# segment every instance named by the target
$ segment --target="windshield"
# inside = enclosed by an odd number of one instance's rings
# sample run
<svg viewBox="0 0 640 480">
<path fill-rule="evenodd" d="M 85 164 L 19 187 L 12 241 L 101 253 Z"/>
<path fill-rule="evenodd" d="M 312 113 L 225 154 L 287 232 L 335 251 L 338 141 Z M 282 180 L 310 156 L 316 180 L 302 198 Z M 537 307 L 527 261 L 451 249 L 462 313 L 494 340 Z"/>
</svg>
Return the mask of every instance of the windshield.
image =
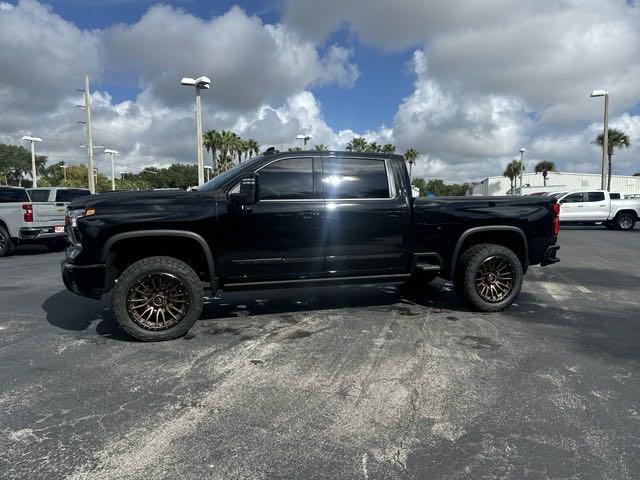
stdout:
<svg viewBox="0 0 640 480">
<path fill-rule="evenodd" d="M 254 163 L 263 158 L 263 156 L 258 156 L 234 167 L 216 176 L 212 179 L 199 187 L 198 187 L 197 191 L 205 191 L 214 190 L 219 188 L 225 184 L 229 179 L 240 173 L 249 169 Z"/>
</svg>

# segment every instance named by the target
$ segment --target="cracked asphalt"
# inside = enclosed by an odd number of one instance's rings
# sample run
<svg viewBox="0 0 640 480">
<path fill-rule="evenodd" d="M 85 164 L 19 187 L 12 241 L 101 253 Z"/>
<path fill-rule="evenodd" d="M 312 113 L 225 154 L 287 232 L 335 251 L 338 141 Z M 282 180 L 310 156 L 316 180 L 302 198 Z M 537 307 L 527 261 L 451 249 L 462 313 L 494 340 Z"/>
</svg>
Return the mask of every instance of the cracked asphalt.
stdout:
<svg viewBox="0 0 640 480">
<path fill-rule="evenodd" d="M 261 291 L 227 294 L 207 302 L 202 320 L 181 340 L 150 344 L 134 342 L 119 332 L 114 323 L 107 298 L 95 302 L 66 292 L 58 272 L 61 255 L 23 248 L 13 257 L 0 259 L 0 479 L 123 479 L 164 478 L 205 479 L 639 479 L 640 475 L 640 230 L 626 232 L 563 227 L 559 265 L 530 268 L 518 303 L 503 313 L 474 314 L 456 300 L 448 283 L 439 280 L 418 291 L 395 285 Z"/>
</svg>

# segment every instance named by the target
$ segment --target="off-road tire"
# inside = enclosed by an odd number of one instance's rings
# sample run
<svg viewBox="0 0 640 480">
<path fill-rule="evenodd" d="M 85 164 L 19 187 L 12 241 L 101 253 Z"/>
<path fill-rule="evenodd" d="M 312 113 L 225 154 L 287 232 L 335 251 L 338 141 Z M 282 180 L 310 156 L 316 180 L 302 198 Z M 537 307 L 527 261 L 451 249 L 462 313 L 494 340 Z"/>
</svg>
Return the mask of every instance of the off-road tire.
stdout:
<svg viewBox="0 0 640 480">
<path fill-rule="evenodd" d="M 623 231 L 630 231 L 635 227 L 636 219 L 632 214 L 628 213 L 621 213 L 616 216 L 615 221 L 616 228 Z"/>
<path fill-rule="evenodd" d="M 120 327 L 131 336 L 142 341 L 161 341 L 174 339 L 183 336 L 200 317 L 204 302 L 204 293 L 201 280 L 193 269 L 186 263 L 173 257 L 163 256 L 155 256 L 142 259 L 128 266 L 118 279 L 112 293 L 112 305 L 115 318 Z M 128 300 L 131 288 L 146 277 L 162 274 L 172 276 L 177 280 L 188 295 L 189 304 L 186 308 L 186 313 L 179 322 L 169 328 L 158 330 L 151 330 L 143 327 L 133 319 L 128 307 Z"/>
<path fill-rule="evenodd" d="M 0 257 L 3 257 L 13 255 L 15 249 L 15 245 L 8 232 L 4 226 L 0 226 Z"/>
<path fill-rule="evenodd" d="M 494 244 L 480 244 L 471 247 L 462 254 L 458 260 L 454 280 L 454 287 L 457 293 L 474 309 L 487 312 L 501 311 L 512 303 L 521 290 L 523 278 L 523 270 L 521 262 L 517 255 L 509 248 Z M 494 258 L 505 263 L 513 274 L 513 281 L 508 294 L 498 301 L 488 301 L 482 297 L 476 284 L 477 277 L 480 269 L 484 262 Z"/>
</svg>

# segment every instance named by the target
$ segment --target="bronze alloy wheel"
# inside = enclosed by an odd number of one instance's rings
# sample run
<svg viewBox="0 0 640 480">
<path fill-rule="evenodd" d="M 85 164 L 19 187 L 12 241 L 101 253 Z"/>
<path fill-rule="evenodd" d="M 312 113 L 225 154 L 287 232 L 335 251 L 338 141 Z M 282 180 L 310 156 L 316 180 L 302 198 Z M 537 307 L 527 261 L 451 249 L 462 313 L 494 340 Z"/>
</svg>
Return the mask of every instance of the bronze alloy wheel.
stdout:
<svg viewBox="0 0 640 480">
<path fill-rule="evenodd" d="M 180 323 L 188 313 L 190 301 L 189 291 L 177 277 L 168 273 L 152 273 L 141 278 L 130 287 L 127 296 L 126 305 L 130 317 L 136 324 L 145 329 L 155 331 L 168 329 Z"/>
<path fill-rule="evenodd" d="M 483 261 L 474 277 L 477 294 L 484 300 L 491 303 L 499 303 L 509 296 L 514 287 L 515 279 L 515 272 L 513 266 L 507 261 L 501 257 L 493 256 Z"/>
</svg>

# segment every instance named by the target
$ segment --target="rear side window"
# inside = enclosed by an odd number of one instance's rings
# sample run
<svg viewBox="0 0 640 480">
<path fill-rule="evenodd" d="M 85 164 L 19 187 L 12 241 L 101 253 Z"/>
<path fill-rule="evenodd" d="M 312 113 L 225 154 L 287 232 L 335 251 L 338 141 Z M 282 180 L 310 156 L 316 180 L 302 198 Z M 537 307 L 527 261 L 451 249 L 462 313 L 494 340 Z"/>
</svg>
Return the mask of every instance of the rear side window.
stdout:
<svg viewBox="0 0 640 480">
<path fill-rule="evenodd" d="M 621 199 L 621 194 L 619 193 L 610 193 L 610 199 Z"/>
<path fill-rule="evenodd" d="M 29 198 L 25 190 L 20 189 L 4 188 L 0 188 L 0 203 L 7 203 L 30 202 Z"/>
<path fill-rule="evenodd" d="M 324 158 L 323 163 L 323 185 L 327 198 L 340 199 L 357 199 L 386 198 L 390 197 L 389 185 L 385 161 L 381 159 L 332 158 Z"/>
<path fill-rule="evenodd" d="M 29 192 L 32 202 L 48 202 L 49 198 L 50 190 L 46 189 L 31 189 Z"/>
<path fill-rule="evenodd" d="M 89 191 L 80 189 L 71 189 L 67 190 L 56 190 L 56 202 L 70 202 L 80 197 L 89 195 L 90 193 Z"/>
<path fill-rule="evenodd" d="M 290 158 L 276 161 L 259 170 L 259 194 L 261 200 L 277 200 L 310 199 L 314 199 L 313 176 L 313 167 L 312 158 Z"/>
<path fill-rule="evenodd" d="M 584 201 L 584 196 L 582 192 L 578 192 L 580 193 L 574 193 L 567 196 L 562 199 L 563 204 L 564 203 L 579 203 Z"/>
<path fill-rule="evenodd" d="M 588 192 L 587 201 L 588 202 L 597 202 L 604 201 L 605 197 L 604 192 Z"/>
</svg>

